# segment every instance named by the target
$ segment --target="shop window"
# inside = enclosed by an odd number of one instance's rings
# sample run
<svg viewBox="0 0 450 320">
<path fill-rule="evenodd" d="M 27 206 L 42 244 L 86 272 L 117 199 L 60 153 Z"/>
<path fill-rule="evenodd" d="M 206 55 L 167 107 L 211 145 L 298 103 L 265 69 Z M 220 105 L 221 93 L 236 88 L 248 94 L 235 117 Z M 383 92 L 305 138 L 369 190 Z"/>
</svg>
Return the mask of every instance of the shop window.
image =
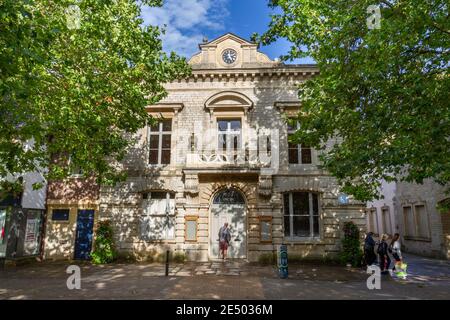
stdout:
<svg viewBox="0 0 450 320">
<path fill-rule="evenodd" d="M 40 244 L 41 238 L 42 216 L 42 210 L 28 210 L 27 215 L 27 219 L 25 231 L 24 240 L 23 255 L 26 256 L 31 255 L 35 255 L 39 254 Z"/>
<path fill-rule="evenodd" d="M 297 238 L 304 238 L 319 237 L 319 211 L 318 194 L 305 192 L 292 192 L 284 194 L 284 231 L 285 237 L 294 239 Z"/>
<path fill-rule="evenodd" d="M 68 209 L 53 209 L 52 212 L 52 221 L 69 221 L 70 210 Z"/>
</svg>

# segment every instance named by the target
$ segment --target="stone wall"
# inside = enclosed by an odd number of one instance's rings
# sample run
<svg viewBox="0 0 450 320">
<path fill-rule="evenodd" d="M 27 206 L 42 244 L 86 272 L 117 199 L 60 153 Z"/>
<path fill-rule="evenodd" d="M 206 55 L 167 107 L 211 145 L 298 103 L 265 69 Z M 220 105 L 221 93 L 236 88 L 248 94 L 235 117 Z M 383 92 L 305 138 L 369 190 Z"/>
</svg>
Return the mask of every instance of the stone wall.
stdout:
<svg viewBox="0 0 450 320">
<path fill-rule="evenodd" d="M 423 184 L 401 183 L 397 183 L 397 191 L 395 203 L 396 219 L 399 223 L 400 227 L 400 233 L 402 236 L 402 242 L 405 251 L 431 257 L 439 257 L 448 258 L 449 245 L 448 244 L 448 230 L 445 230 L 446 215 L 438 211 L 437 206 L 439 202 L 447 198 L 444 192 L 445 188 L 429 180 L 425 180 Z M 405 237 L 405 224 L 403 214 L 403 206 L 414 206 L 416 205 L 424 205 L 426 210 L 430 231 L 430 235 L 429 239 L 420 239 L 412 237 Z"/>
</svg>

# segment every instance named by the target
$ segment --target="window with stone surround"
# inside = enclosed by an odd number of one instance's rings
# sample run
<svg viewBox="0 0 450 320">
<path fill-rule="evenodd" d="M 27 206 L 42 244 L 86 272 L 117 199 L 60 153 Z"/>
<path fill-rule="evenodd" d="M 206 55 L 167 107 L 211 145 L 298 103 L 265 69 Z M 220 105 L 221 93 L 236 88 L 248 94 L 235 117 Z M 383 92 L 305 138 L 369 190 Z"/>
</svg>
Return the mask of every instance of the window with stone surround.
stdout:
<svg viewBox="0 0 450 320">
<path fill-rule="evenodd" d="M 305 145 L 297 144 L 290 142 L 291 138 L 300 127 L 300 123 L 292 119 L 288 121 L 288 154 L 289 164 L 312 164 L 312 152 L 310 147 Z"/>
<path fill-rule="evenodd" d="M 366 209 L 367 223 L 368 232 L 373 232 L 375 236 L 376 235 L 379 235 L 379 230 L 377 213 L 377 209 L 375 208 L 368 208 L 370 209 Z"/>
<path fill-rule="evenodd" d="M 148 241 L 157 240 L 169 240 L 175 238 L 175 194 L 168 192 L 151 192 L 143 194 L 142 209 L 142 214 L 140 224 L 140 233 L 141 239 Z"/>
<path fill-rule="evenodd" d="M 382 220 L 383 228 L 383 232 L 390 235 L 393 235 L 392 228 L 391 218 L 390 213 L 389 207 L 383 207 L 382 209 L 381 207 Z"/>
<path fill-rule="evenodd" d="M 317 193 L 303 192 L 292 192 L 283 194 L 284 200 L 284 234 L 286 238 L 292 239 L 296 239 L 318 237 L 320 236 L 319 219 L 319 198 Z"/>
<path fill-rule="evenodd" d="M 217 119 L 218 131 L 218 150 L 228 152 L 235 152 L 241 149 L 241 143 L 242 143 L 241 139 L 242 129 L 241 119 Z"/>
<path fill-rule="evenodd" d="M 415 205 L 414 207 L 415 215 L 415 219 L 417 227 L 417 237 L 424 239 L 429 239 L 430 237 L 430 233 L 428 219 L 428 213 L 426 209 L 425 205 L 421 204 L 422 205 Z"/>
<path fill-rule="evenodd" d="M 415 225 L 413 213 L 412 208 L 411 206 L 404 206 L 403 209 L 403 214 L 405 230 L 404 230 L 406 238 L 407 237 L 414 237 L 415 235 Z"/>
<path fill-rule="evenodd" d="M 149 128 L 149 163 L 153 165 L 163 165 L 170 164 L 171 152 L 171 139 L 172 123 L 172 119 L 165 119 L 158 122 Z"/>
<path fill-rule="evenodd" d="M 408 205 L 403 207 L 403 214 L 405 229 L 405 237 L 412 239 L 425 240 L 430 240 L 429 216 L 425 204 L 416 204 L 414 205 Z"/>
</svg>

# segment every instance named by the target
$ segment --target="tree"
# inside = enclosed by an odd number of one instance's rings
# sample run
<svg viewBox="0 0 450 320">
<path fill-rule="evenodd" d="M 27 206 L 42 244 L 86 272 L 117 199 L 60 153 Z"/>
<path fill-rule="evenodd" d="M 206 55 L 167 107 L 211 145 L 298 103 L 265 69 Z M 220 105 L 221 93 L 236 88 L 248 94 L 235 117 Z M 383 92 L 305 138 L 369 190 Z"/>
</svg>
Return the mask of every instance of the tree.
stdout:
<svg viewBox="0 0 450 320">
<path fill-rule="evenodd" d="M 0 0 L 0 178 L 9 175 L 19 175 L 25 172 L 46 169 L 45 178 L 58 179 L 66 177 L 74 168 L 79 168 L 87 175 L 95 175 L 99 182 L 112 182 L 120 178 L 120 173 L 112 164 L 114 160 L 122 160 L 132 142 L 128 137 L 153 120 L 145 110 L 145 106 L 156 103 L 166 95 L 163 84 L 187 75 L 190 71 L 185 59 L 173 53 L 167 55 L 163 52 L 160 38 L 161 30 L 153 26 L 144 26 L 140 14 L 143 5 L 161 5 L 162 0 L 38 0 Z"/>
<path fill-rule="evenodd" d="M 448 74 L 449 62 L 450 26 L 448 0 L 380 1 L 378 7 L 381 13 L 380 28 L 376 28 L 376 12 L 373 8 L 374 1 L 320 0 L 272 0 L 269 5 L 278 11 L 272 17 L 267 33 L 256 37 L 265 45 L 284 37 L 291 42 L 291 49 L 284 59 L 291 59 L 308 56 L 316 60 L 321 74 L 300 86 L 299 97 L 302 102 L 302 109 L 298 116 L 301 126 L 295 135 L 295 140 L 323 150 L 321 158 L 324 167 L 339 180 L 344 190 L 362 201 L 378 197 L 379 180 L 416 182 L 420 183 L 427 177 L 446 185 L 450 179 L 450 79 Z M 330 138 L 338 141 L 331 147 L 325 147 Z"/>
</svg>

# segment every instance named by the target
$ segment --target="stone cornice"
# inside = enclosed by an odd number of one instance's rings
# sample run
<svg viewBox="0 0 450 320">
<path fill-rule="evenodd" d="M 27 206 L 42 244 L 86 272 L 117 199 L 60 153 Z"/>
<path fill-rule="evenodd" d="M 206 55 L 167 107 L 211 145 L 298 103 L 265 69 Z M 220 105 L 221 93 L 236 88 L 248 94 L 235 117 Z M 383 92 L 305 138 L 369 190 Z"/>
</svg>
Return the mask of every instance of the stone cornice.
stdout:
<svg viewBox="0 0 450 320">
<path fill-rule="evenodd" d="M 170 112 L 177 113 L 184 108 L 184 104 L 182 103 L 157 103 L 159 104 L 151 105 L 147 106 L 146 109 L 149 112 Z"/>
<path fill-rule="evenodd" d="M 251 81 L 267 79 L 274 79 L 287 78 L 300 79 L 309 78 L 319 74 L 319 69 L 314 65 L 292 65 L 290 66 L 286 66 L 266 68 L 239 68 L 233 69 L 193 69 L 192 73 L 189 77 L 175 81 L 179 83 L 181 82 L 200 81 L 224 81 L 251 80 Z"/>
</svg>

